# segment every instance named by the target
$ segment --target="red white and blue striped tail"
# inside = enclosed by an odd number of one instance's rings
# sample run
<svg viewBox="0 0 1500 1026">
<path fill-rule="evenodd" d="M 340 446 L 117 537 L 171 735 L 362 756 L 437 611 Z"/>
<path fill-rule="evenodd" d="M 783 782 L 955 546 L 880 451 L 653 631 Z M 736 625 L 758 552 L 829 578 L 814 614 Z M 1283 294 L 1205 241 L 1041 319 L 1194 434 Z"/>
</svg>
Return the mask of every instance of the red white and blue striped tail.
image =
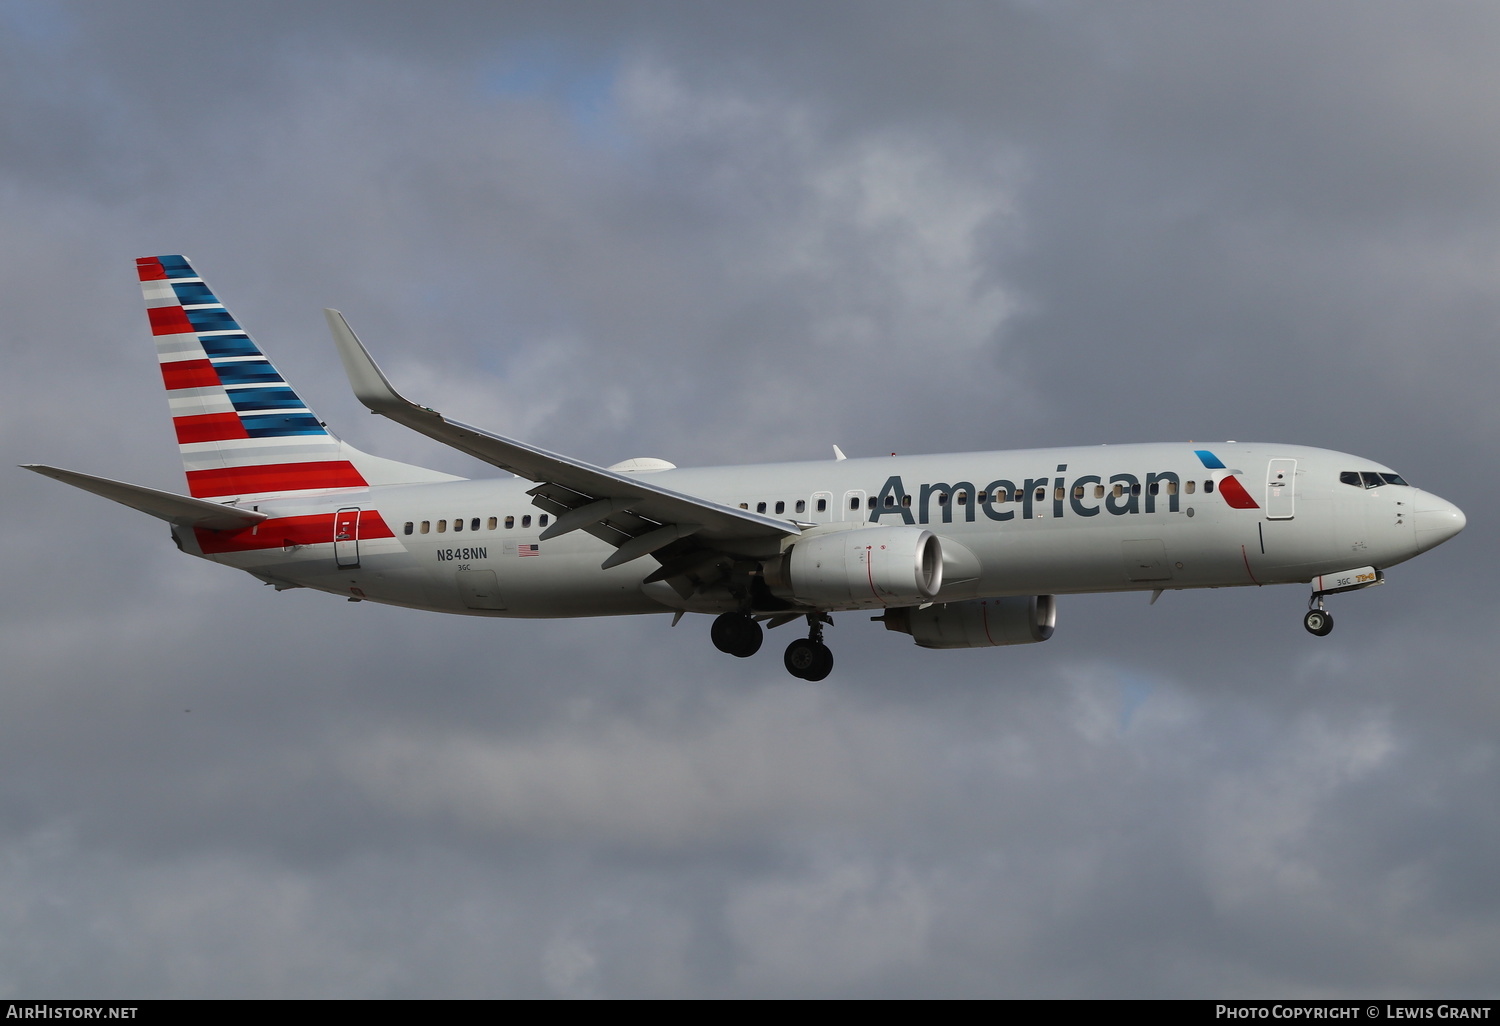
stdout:
<svg viewBox="0 0 1500 1026">
<path fill-rule="evenodd" d="M 136 262 L 191 496 L 222 501 L 277 495 L 296 495 L 428 480 L 454 480 L 451 476 L 368 456 L 332 436 L 185 259 L 180 254 L 139 258 Z"/>
</svg>

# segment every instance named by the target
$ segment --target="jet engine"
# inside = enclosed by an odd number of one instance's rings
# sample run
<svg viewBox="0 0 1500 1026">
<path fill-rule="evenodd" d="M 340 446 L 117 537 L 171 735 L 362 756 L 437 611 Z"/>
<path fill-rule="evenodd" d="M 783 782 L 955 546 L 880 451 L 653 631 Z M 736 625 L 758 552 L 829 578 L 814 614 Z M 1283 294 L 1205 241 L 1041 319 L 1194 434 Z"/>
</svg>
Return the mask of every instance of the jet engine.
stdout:
<svg viewBox="0 0 1500 1026">
<path fill-rule="evenodd" d="M 918 646 L 931 649 L 954 649 L 1036 643 L 1051 638 L 1056 622 L 1055 596 L 1041 595 L 969 600 L 960 602 L 934 604 L 923 608 L 912 607 L 887 610 L 882 619 L 887 629 L 912 635 Z"/>
<path fill-rule="evenodd" d="M 943 559 L 940 539 L 930 531 L 908 525 L 835 531 L 798 540 L 779 557 L 766 563 L 763 569 L 766 585 L 779 597 L 806 606 L 827 609 L 872 608 L 906 606 L 931 601 L 943 584 Z"/>
</svg>

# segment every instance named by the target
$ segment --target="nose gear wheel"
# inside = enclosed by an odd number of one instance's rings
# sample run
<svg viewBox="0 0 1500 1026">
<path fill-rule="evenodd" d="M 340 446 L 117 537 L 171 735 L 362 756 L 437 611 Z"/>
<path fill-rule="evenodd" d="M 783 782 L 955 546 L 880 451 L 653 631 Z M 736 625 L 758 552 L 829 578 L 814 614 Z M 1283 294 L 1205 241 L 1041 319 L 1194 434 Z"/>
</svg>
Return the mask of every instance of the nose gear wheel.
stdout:
<svg viewBox="0 0 1500 1026">
<path fill-rule="evenodd" d="M 1315 636 L 1321 637 L 1326 636 L 1332 631 L 1334 623 L 1331 615 L 1324 607 L 1323 599 L 1326 592 L 1314 591 L 1309 599 L 1309 610 L 1304 617 L 1303 623 L 1306 630 Z"/>
</svg>

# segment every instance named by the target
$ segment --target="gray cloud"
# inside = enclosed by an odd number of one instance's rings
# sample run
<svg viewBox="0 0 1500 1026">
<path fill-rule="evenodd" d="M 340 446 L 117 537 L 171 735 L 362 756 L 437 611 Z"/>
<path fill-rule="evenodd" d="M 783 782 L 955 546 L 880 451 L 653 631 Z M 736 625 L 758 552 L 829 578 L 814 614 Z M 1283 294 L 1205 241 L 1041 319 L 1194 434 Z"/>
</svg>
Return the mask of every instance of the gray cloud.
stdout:
<svg viewBox="0 0 1500 1026">
<path fill-rule="evenodd" d="M 4 220 L 0 442 L 11 464 L 42 461 L 174 489 L 181 478 L 129 266 L 143 253 L 187 252 L 330 425 L 364 449 L 477 477 L 487 470 L 367 414 L 348 396 L 318 308 L 341 307 L 405 392 L 470 420 L 599 462 L 652 454 L 684 465 L 877 453 L 1207 437 L 1283 439 L 1368 454 L 1465 507 L 1469 531 L 1369 591 L 1337 600 L 1339 631 L 1319 642 L 1303 634 L 1297 588 L 1064 599 L 1059 635 L 1040 648 L 929 654 L 858 616 L 835 617 L 836 674 L 816 688 L 787 680 L 773 650 L 744 663 L 713 652 L 702 620 L 468 621 L 272 590 L 175 552 L 160 525 L 15 470 L 5 489 L 0 611 L 0 993 L 156 996 L 1004 995 L 1023 996 L 1493 995 L 1497 976 L 1495 600 L 1487 588 L 1497 225 L 1495 14 L 1473 7 L 1135 4 L 440 4 L 152 5 L 151 10 L 36 1 L 0 7 L 0 207 Z"/>
</svg>

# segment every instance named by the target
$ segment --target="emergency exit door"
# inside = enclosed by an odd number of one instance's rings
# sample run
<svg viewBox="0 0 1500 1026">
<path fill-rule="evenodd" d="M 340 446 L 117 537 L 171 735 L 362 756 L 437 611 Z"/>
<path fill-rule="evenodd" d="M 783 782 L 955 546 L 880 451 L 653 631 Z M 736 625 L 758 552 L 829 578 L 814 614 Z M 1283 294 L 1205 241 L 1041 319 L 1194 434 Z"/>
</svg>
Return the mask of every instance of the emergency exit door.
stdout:
<svg viewBox="0 0 1500 1026">
<path fill-rule="evenodd" d="M 337 511 L 334 524 L 334 549 L 337 568 L 358 568 L 360 564 L 358 544 L 359 521 L 361 510 L 357 507 L 347 507 Z"/>
</svg>

